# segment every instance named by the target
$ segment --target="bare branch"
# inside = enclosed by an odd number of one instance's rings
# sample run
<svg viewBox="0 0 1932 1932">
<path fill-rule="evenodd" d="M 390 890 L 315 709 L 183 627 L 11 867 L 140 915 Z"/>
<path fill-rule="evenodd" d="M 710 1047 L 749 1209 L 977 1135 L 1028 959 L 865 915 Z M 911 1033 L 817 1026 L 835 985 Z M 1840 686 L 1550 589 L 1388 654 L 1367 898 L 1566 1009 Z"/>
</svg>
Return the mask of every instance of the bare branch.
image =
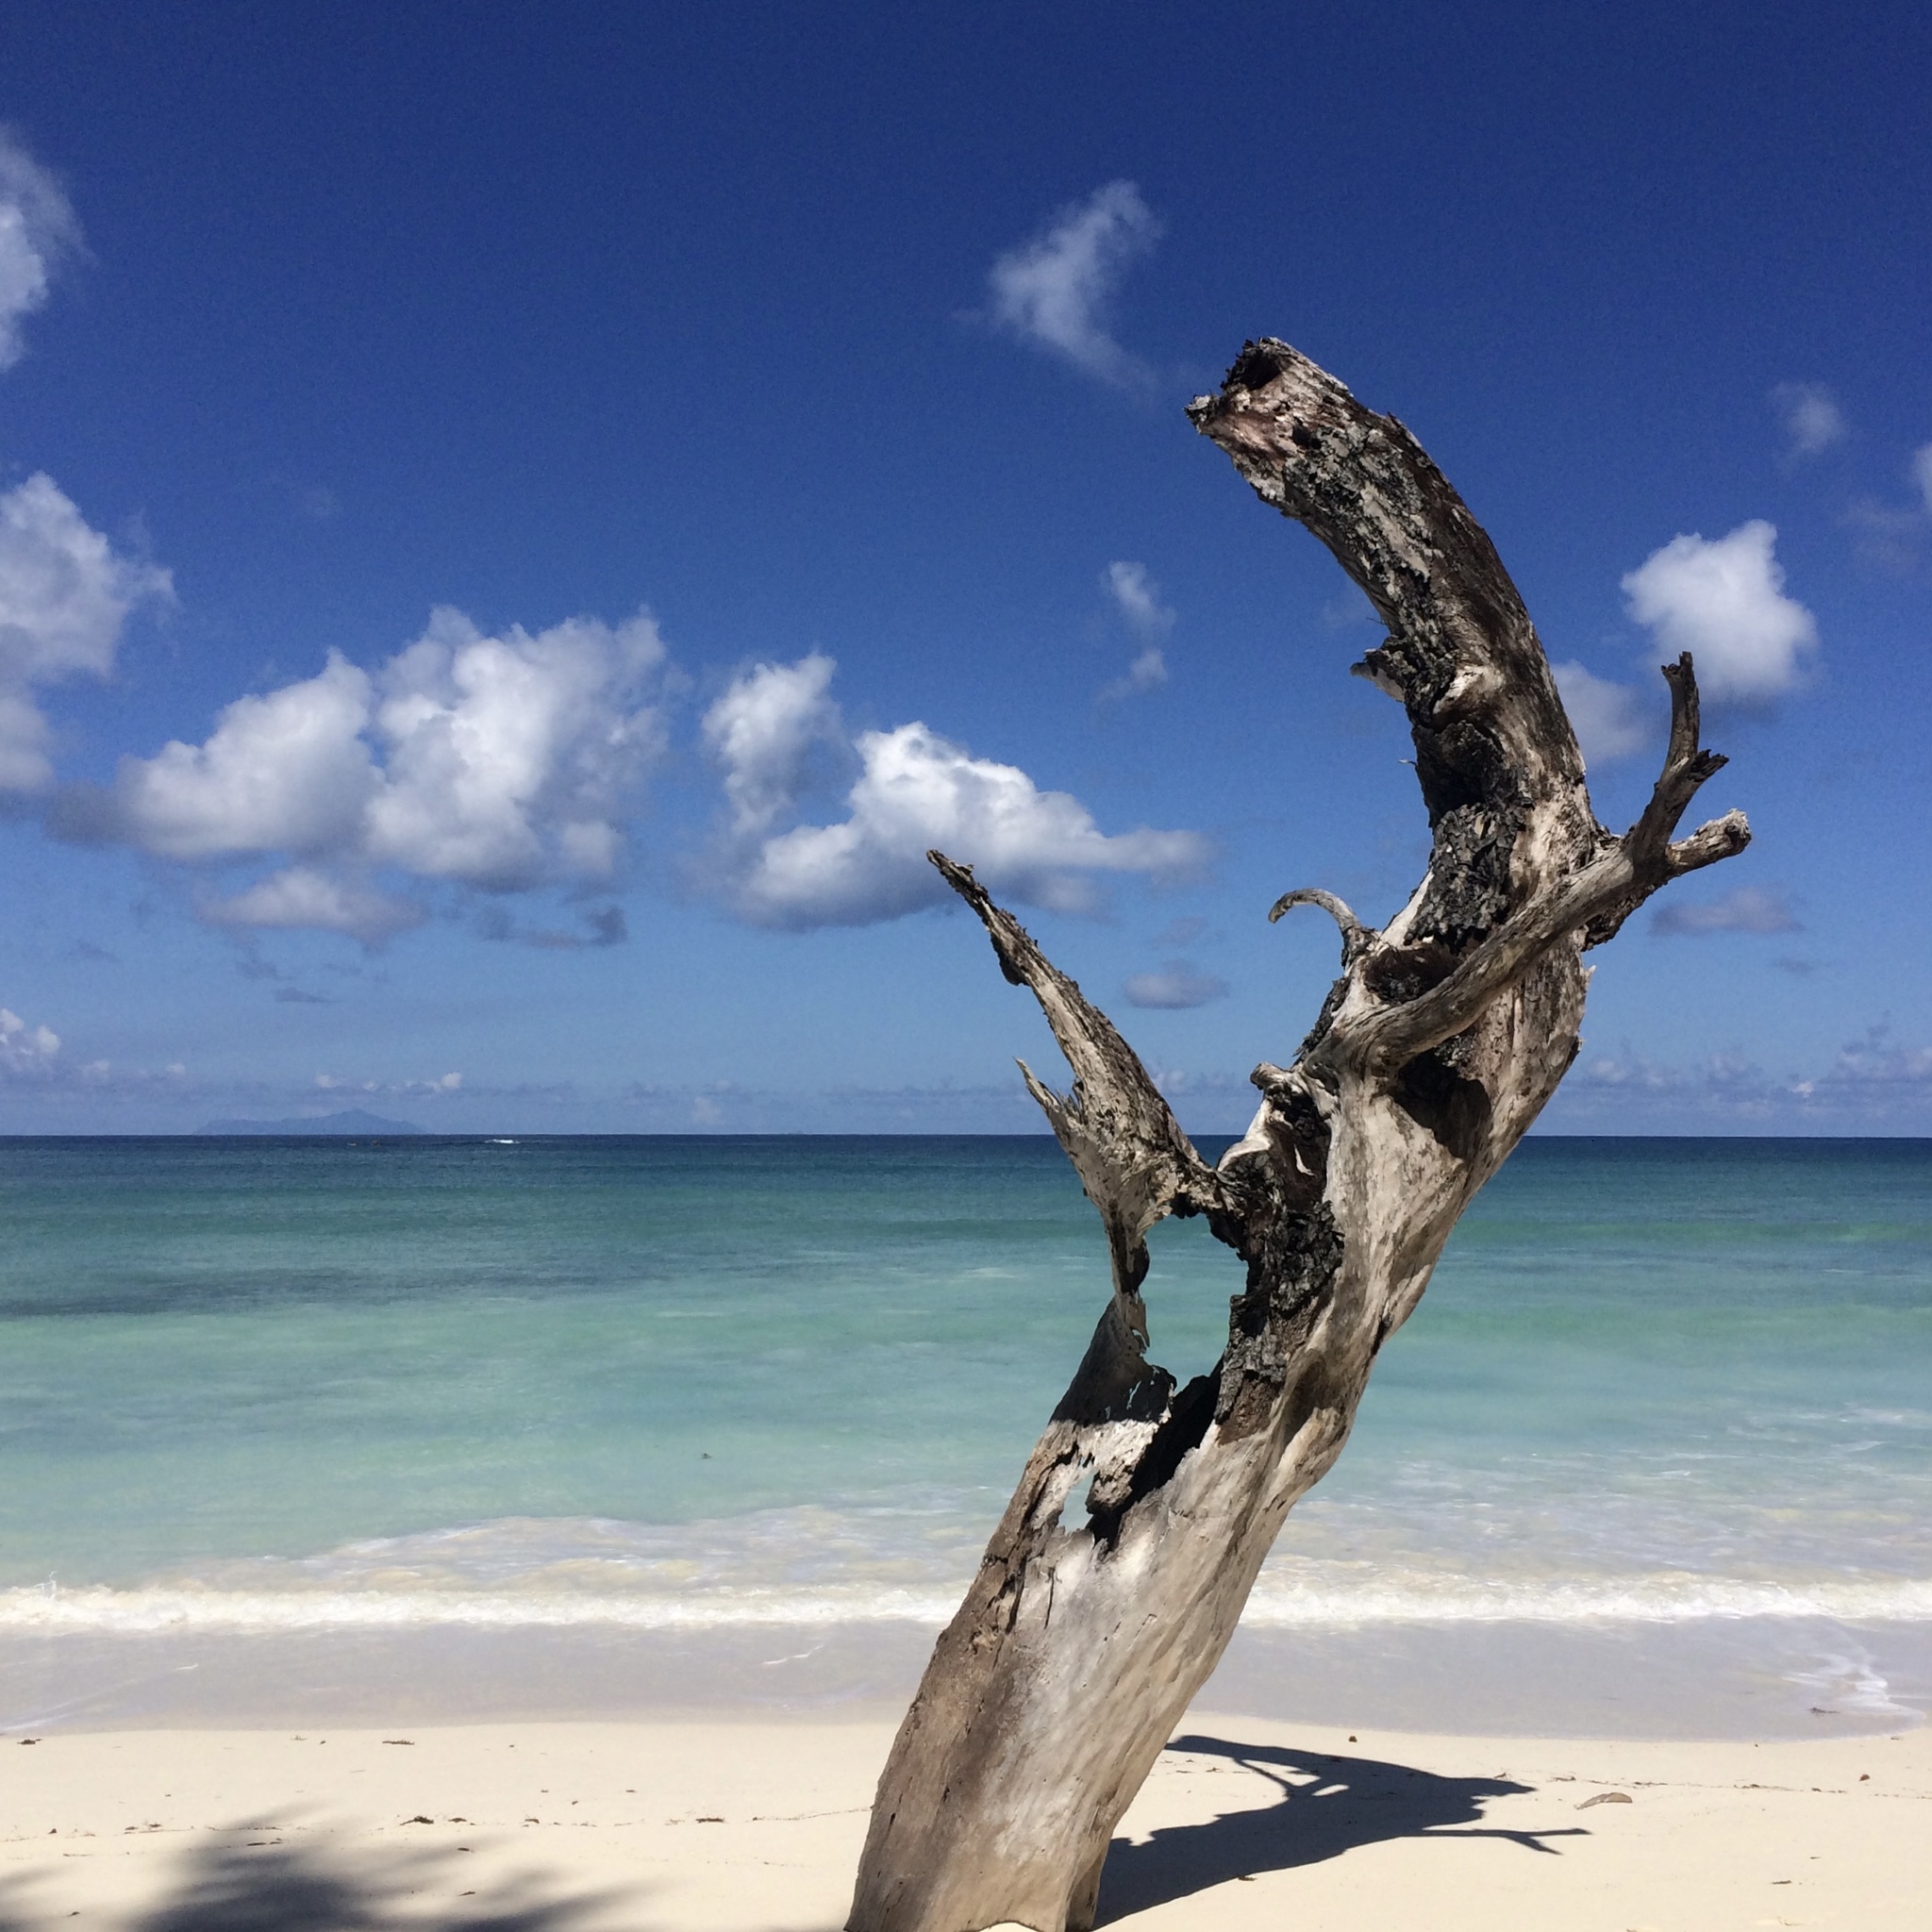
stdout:
<svg viewBox="0 0 1932 1932">
<path fill-rule="evenodd" d="M 1332 1052 L 1366 1051 L 1367 1064 L 1393 1068 L 1462 1031 L 1493 998 L 1522 977 L 1543 953 L 1581 930 L 1590 945 L 1607 940 L 1657 889 L 1675 876 L 1734 856 L 1748 844 L 1751 831 L 1742 813 L 1732 812 L 1673 845 L 1670 836 L 1700 786 L 1728 760 L 1699 746 L 1700 707 L 1691 657 L 1687 651 L 1675 665 L 1662 667 L 1674 699 L 1672 730 L 1664 766 L 1643 816 L 1622 840 L 1602 848 L 1595 858 L 1516 911 L 1491 931 L 1439 985 L 1408 1003 L 1366 1015 L 1351 1028 L 1341 1028 Z"/>
<path fill-rule="evenodd" d="M 1595 913 L 1588 924 L 1586 943 L 1594 946 L 1609 939 L 1652 892 L 1670 879 L 1737 855 L 1750 842 L 1750 829 L 1742 814 L 1735 811 L 1706 824 L 1683 841 L 1672 842 L 1677 825 L 1701 786 L 1728 761 L 1724 756 L 1700 747 L 1700 702 L 1691 653 L 1684 652 L 1675 664 L 1659 667 L 1672 695 L 1672 726 L 1664 764 L 1644 811 L 1620 842 L 1633 865 L 1634 888 Z"/>
<path fill-rule="evenodd" d="M 1282 341 L 1265 339 L 1246 344 L 1218 396 L 1200 396 L 1188 410 L 1198 430 L 1222 447 L 1262 499 L 1309 528 L 1365 592 L 1391 632 L 1357 670 L 1404 700 L 1417 736 L 1417 770 L 1433 821 L 1508 771 L 1533 784 L 1581 784 L 1582 761 L 1526 609 L 1489 539 L 1452 487 L 1399 420 L 1366 409 L 1343 385 Z"/>
<path fill-rule="evenodd" d="M 993 902 L 971 871 L 934 850 L 927 858 L 984 923 L 1007 979 L 1032 990 L 1075 1076 L 1068 1095 L 1060 1096 L 1020 1062 L 1029 1091 L 1042 1109 L 1102 1217 L 1109 1243 L 1117 1292 L 1136 1297 L 1147 1270 L 1146 1231 L 1170 1212 L 1190 1214 L 1217 1206 L 1221 1194 L 1215 1176 L 1185 1136 L 1143 1065 L 1104 1014 L 1087 1001 L 1076 983 L 1050 964 L 1019 922 Z M 1132 1320 L 1145 1331 L 1137 1307 Z"/>
<path fill-rule="evenodd" d="M 1292 891 L 1280 896 L 1267 915 L 1270 923 L 1277 923 L 1289 909 L 1301 905 L 1312 905 L 1328 912 L 1341 931 L 1343 968 L 1350 966 L 1378 937 L 1374 931 L 1364 926 L 1350 908 L 1338 896 L 1319 888 L 1305 888 Z"/>
<path fill-rule="evenodd" d="M 1751 834 L 1745 814 L 1734 809 L 1719 820 L 1709 822 L 1685 839 L 1667 848 L 1671 877 L 1679 876 L 1739 854 L 1750 843 Z"/>
<path fill-rule="evenodd" d="M 1645 810 L 1623 841 L 1640 865 L 1661 861 L 1677 824 L 1700 787 L 1728 761 L 1723 755 L 1700 749 L 1700 704 L 1691 653 L 1683 652 L 1675 664 L 1660 666 L 1672 696 L 1672 728 L 1664 765 Z"/>
</svg>

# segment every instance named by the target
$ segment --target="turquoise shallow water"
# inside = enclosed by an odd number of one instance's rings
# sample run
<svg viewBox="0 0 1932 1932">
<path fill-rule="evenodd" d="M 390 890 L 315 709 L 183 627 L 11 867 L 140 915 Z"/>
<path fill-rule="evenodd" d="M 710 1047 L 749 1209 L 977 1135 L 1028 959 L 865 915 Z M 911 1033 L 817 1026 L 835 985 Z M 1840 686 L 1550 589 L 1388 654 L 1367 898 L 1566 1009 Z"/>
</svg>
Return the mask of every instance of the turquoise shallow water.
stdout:
<svg viewBox="0 0 1932 1932">
<path fill-rule="evenodd" d="M 1105 1253 L 1091 1208 L 1047 1139 L 1 1141 L 0 1634 L 566 1626 L 681 1629 L 943 1617 L 1106 1297 Z M 1610 1627 L 1807 1619 L 1932 1629 L 1932 1142 L 1531 1141 L 1460 1225 L 1420 1312 L 1387 1351 L 1337 1472 L 1295 1513 L 1250 1607 L 1251 1627 L 1316 1633 L 1417 1623 Z M 1196 1224 L 1159 1229 L 1149 1295 L 1157 1355 L 1184 1375 L 1214 1359 L 1238 1267 Z"/>
</svg>

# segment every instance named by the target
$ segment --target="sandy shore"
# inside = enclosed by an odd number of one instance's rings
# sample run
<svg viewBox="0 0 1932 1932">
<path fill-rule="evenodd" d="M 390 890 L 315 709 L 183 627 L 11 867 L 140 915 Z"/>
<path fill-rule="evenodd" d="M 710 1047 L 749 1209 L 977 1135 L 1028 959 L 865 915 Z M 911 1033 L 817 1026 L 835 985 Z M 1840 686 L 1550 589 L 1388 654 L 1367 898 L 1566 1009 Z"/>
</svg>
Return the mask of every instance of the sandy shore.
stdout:
<svg viewBox="0 0 1932 1932">
<path fill-rule="evenodd" d="M 148 1731 L 62 1734 L 0 1744 L 0 1932 L 74 1924 L 171 1932 L 341 1932 L 393 1926 L 509 1932 L 797 1932 L 841 1925 L 889 1724 L 719 1721 L 506 1724 L 375 1731 Z M 1704 1932 L 1771 1925 L 1920 1932 L 1932 1922 L 1932 1733 L 1765 1744 L 1498 1740 L 1326 1730 L 1269 1720 L 1194 1714 L 1124 1824 L 1102 1901 L 1107 1921 L 1148 1928 L 1424 1928 L 1424 1932 Z"/>
</svg>

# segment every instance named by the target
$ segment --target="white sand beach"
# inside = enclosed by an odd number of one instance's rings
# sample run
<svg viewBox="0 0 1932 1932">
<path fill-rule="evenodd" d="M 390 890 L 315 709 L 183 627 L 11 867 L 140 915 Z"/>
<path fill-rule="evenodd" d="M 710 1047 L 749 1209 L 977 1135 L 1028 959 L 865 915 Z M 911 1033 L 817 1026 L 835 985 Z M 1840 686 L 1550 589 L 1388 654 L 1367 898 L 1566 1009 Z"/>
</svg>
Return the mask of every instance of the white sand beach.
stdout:
<svg viewBox="0 0 1932 1932">
<path fill-rule="evenodd" d="M 453 1932 L 813 1932 L 841 1925 L 890 1722 L 717 1720 L 498 1724 L 384 1730 L 58 1732 L 0 1746 L 0 1927 L 11 1932 L 77 1924 L 132 1932 L 314 1932 L 394 1926 Z M 1634 1742 L 1346 1732 L 1202 1711 L 1191 1714 L 1123 1825 L 1102 1894 L 1105 1922 L 1140 1928 L 1344 1932 L 1398 1925 L 1441 1932 L 1707 1932 L 1779 1925 L 1918 1932 L 1932 1920 L 1932 1731 L 1789 1742 Z"/>
</svg>

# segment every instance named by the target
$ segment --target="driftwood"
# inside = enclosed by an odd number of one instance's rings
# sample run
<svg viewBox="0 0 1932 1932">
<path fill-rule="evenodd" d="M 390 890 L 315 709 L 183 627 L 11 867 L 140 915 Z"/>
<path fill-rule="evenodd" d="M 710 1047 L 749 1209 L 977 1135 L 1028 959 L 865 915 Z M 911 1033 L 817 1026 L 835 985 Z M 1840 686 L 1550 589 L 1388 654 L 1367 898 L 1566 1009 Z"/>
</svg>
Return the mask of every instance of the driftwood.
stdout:
<svg viewBox="0 0 1932 1932">
<path fill-rule="evenodd" d="M 1622 838 L 1596 822 L 1578 750 L 1532 623 L 1489 539 L 1412 436 L 1285 343 L 1247 344 L 1219 393 L 1188 411 L 1264 500 L 1317 535 L 1369 597 L 1390 634 L 1356 669 L 1406 706 L 1434 841 L 1428 871 L 1407 904 L 1377 933 L 1324 891 L 1289 891 L 1272 910 L 1316 905 L 1341 926 L 1343 967 L 1292 1065 L 1257 1068 L 1261 1104 L 1245 1136 L 1210 1168 L 1195 1151 L 1131 1048 L 964 867 L 935 852 L 931 860 L 983 921 L 1005 975 L 1035 993 L 1075 1077 L 1065 1096 L 1021 1069 L 1100 1214 L 1111 1253 L 1114 1291 L 1079 1368 L 1030 1457 L 958 1613 L 941 1637 L 880 1779 L 849 1932 L 971 1932 L 1010 1921 L 1044 1932 L 1091 1926 L 1110 1835 L 1193 1695 L 1218 1662 L 1288 1510 L 1336 1461 L 1379 1348 L 1414 1308 L 1457 1219 L 1526 1131 L 1576 1055 L 1587 975 L 1581 959 L 1666 880 L 1740 852 L 1750 832 L 1737 812 L 1676 839 L 1678 820 L 1724 758 L 1702 750 L 1690 657 L 1664 668 L 1674 708 L 1668 752 L 1649 807 Z M 1184 1387 L 1146 1357 L 1147 1230 L 1166 1215 L 1198 1216 L 1247 1263 L 1221 1362 Z M 1067 1507 L 1085 1483 L 1084 1517 Z"/>
</svg>

